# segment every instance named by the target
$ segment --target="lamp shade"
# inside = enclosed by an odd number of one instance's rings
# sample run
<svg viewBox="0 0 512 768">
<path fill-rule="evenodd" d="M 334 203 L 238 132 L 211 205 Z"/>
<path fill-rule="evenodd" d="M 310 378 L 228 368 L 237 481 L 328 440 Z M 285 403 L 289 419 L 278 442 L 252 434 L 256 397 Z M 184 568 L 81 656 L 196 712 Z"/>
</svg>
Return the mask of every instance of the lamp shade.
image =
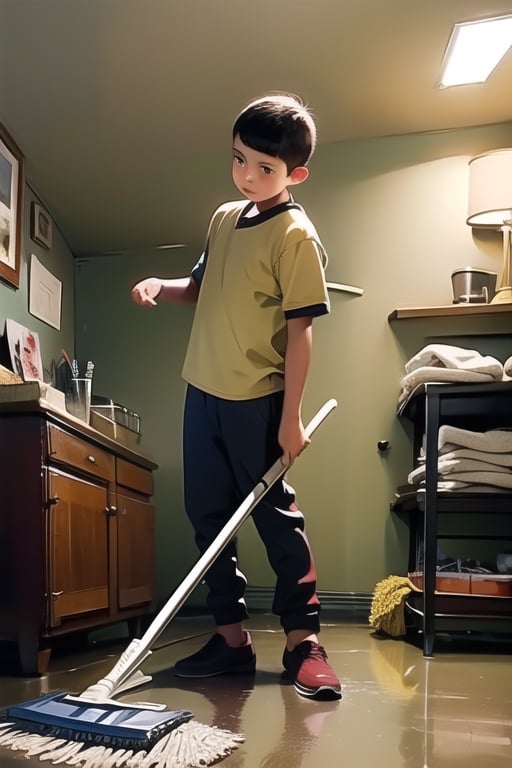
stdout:
<svg viewBox="0 0 512 768">
<path fill-rule="evenodd" d="M 500 229 L 504 223 L 512 221 L 512 149 L 501 149 L 488 152 L 472 159 L 469 163 L 469 195 L 467 224 L 476 228 Z"/>
</svg>

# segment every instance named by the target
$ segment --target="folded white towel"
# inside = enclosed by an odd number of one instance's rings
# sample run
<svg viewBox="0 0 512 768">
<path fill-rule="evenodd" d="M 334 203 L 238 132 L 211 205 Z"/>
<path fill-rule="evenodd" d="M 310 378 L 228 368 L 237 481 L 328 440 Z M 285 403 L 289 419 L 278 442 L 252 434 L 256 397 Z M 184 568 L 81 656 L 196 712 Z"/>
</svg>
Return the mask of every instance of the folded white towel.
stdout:
<svg viewBox="0 0 512 768">
<path fill-rule="evenodd" d="M 476 432 L 448 425 L 441 425 L 438 434 L 438 449 L 440 453 L 445 445 L 456 446 L 493 453 L 512 453 L 512 431 L 502 430 L 491 430 L 484 432 Z"/>
<path fill-rule="evenodd" d="M 451 492 L 472 494 L 477 493 L 479 494 L 484 493 L 492 494 L 503 493 L 503 488 L 491 485 L 483 485 L 443 479 L 438 482 L 437 488 L 438 492 Z M 423 483 L 417 490 L 418 493 L 425 493 L 425 486 Z"/>
<path fill-rule="evenodd" d="M 505 361 L 504 366 L 504 372 L 505 376 L 512 378 L 512 356 Z"/>
<path fill-rule="evenodd" d="M 466 473 L 452 473 L 449 478 L 454 481 L 461 481 L 466 483 L 470 482 L 476 484 L 490 485 L 501 488 L 512 488 L 512 474 L 507 474 L 499 472 L 470 472 Z"/>
<path fill-rule="evenodd" d="M 443 460 L 462 459 L 472 459 L 480 462 L 484 462 L 501 467 L 512 467 L 512 454 L 504 453 L 494 453 L 466 448 L 457 448 L 453 446 L 444 445 L 443 451 L 439 451 L 439 461 Z M 445 451 L 448 446 L 451 450 Z"/>
<path fill-rule="evenodd" d="M 487 373 L 483 373 L 466 370 L 425 366 L 414 370 L 407 374 L 401 379 L 400 384 L 401 389 L 398 400 L 399 404 L 408 398 L 418 385 L 425 383 L 489 383 L 495 380 L 493 376 Z"/>
<path fill-rule="evenodd" d="M 417 369 L 427 367 L 436 367 L 469 371 L 486 374 L 497 380 L 501 380 L 503 376 L 503 364 L 495 358 L 487 355 L 483 356 L 478 351 L 445 344 L 431 344 L 426 346 L 410 359 L 405 365 L 406 375 Z"/>
<path fill-rule="evenodd" d="M 440 459 L 437 468 L 438 475 L 445 477 L 449 475 L 451 477 L 456 473 L 461 476 L 460 479 L 469 482 L 474 482 L 473 475 L 476 473 L 485 472 L 489 474 L 494 473 L 502 475 L 509 475 L 512 479 L 512 469 L 509 468 L 470 459 L 452 459 L 450 460 Z M 426 472 L 426 464 L 421 464 L 408 474 L 408 483 L 413 485 L 417 483 L 425 480 Z M 462 474 L 472 475 L 471 477 L 463 478 Z"/>
<path fill-rule="evenodd" d="M 456 472 L 478 472 L 482 471 L 489 472 L 499 472 L 505 474 L 512 474 L 512 469 L 505 467 L 477 460 L 461 458 L 450 459 L 442 458 L 438 462 L 438 473 L 444 475 Z"/>
<path fill-rule="evenodd" d="M 420 385 L 426 383 L 488 383 L 494 381 L 501 381 L 507 378 L 503 364 L 494 357 L 487 355 L 481 355 L 478 351 L 444 344 L 429 344 L 423 348 L 405 363 L 405 375 L 400 382 L 400 391 L 398 399 L 398 414 L 402 413 L 408 400 Z M 512 372 L 512 358 L 510 358 L 510 369 Z"/>
<path fill-rule="evenodd" d="M 459 490 L 472 488 L 472 484 L 465 482 L 457 480 L 449 479 L 450 480 L 445 479 L 438 481 L 437 488 L 438 491 L 459 491 Z M 419 489 L 420 492 L 425 491 L 425 485 L 426 484 L 422 483 Z"/>
<path fill-rule="evenodd" d="M 443 490 L 456 491 L 459 493 L 475 494 L 476 493 L 480 494 L 484 493 L 491 494 L 496 494 L 500 493 L 503 494 L 504 490 L 500 487 L 492 485 L 468 484 L 456 481 L 457 488 L 439 488 L 438 490 Z"/>
</svg>

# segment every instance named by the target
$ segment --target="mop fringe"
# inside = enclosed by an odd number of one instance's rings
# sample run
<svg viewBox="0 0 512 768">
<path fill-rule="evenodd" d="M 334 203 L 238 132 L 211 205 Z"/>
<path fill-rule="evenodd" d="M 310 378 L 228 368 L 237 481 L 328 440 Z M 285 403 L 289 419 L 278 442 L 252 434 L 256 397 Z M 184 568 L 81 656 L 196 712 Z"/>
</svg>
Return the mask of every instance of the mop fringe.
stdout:
<svg viewBox="0 0 512 768">
<path fill-rule="evenodd" d="M 3 722 L 0 726 L 0 746 L 16 751 L 24 751 L 27 758 L 36 757 L 41 761 L 46 761 L 54 765 L 67 765 L 82 768 L 201 768 L 212 764 L 227 756 L 244 741 L 245 736 L 212 726 L 207 726 L 192 720 L 181 725 L 163 737 L 148 751 L 143 750 L 137 751 L 101 746 L 90 747 L 81 742 L 76 742 L 54 737 L 28 733 L 17 728 L 15 723 Z"/>
<path fill-rule="evenodd" d="M 407 596 L 413 591 L 421 591 L 406 577 L 391 575 L 377 583 L 374 591 L 369 618 L 370 626 L 378 632 L 397 637 L 406 634 L 404 603 Z"/>
</svg>

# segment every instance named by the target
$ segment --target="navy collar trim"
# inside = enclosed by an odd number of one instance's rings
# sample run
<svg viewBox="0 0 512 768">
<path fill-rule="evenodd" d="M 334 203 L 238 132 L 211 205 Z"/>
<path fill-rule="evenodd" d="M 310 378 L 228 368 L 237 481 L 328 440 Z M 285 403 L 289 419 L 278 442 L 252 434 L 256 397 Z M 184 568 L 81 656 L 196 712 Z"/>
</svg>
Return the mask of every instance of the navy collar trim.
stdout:
<svg viewBox="0 0 512 768">
<path fill-rule="evenodd" d="M 294 209 L 302 210 L 302 207 L 297 203 L 292 200 L 284 203 L 281 203 L 269 209 L 252 216 L 247 216 L 248 212 L 254 207 L 254 203 L 250 202 L 243 209 L 238 219 L 235 229 L 240 229 L 247 228 L 258 225 L 267 221 L 287 210 Z"/>
</svg>

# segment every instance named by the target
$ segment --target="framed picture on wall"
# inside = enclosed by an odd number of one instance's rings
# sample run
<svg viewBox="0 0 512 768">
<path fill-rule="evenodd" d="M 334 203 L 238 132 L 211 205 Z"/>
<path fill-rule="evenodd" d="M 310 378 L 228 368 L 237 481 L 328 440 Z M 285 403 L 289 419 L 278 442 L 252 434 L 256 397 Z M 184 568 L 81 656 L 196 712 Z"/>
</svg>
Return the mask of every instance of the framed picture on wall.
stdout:
<svg viewBox="0 0 512 768">
<path fill-rule="evenodd" d="M 52 222 L 47 212 L 37 203 L 33 201 L 31 208 L 31 238 L 37 243 L 47 249 L 50 249 L 52 245 Z"/>
<path fill-rule="evenodd" d="M 19 148 L 4 126 L 0 122 L 0 279 L 11 285 L 15 288 L 19 288 L 20 276 L 21 241 L 22 225 L 22 213 L 24 182 L 24 158 Z"/>
</svg>

